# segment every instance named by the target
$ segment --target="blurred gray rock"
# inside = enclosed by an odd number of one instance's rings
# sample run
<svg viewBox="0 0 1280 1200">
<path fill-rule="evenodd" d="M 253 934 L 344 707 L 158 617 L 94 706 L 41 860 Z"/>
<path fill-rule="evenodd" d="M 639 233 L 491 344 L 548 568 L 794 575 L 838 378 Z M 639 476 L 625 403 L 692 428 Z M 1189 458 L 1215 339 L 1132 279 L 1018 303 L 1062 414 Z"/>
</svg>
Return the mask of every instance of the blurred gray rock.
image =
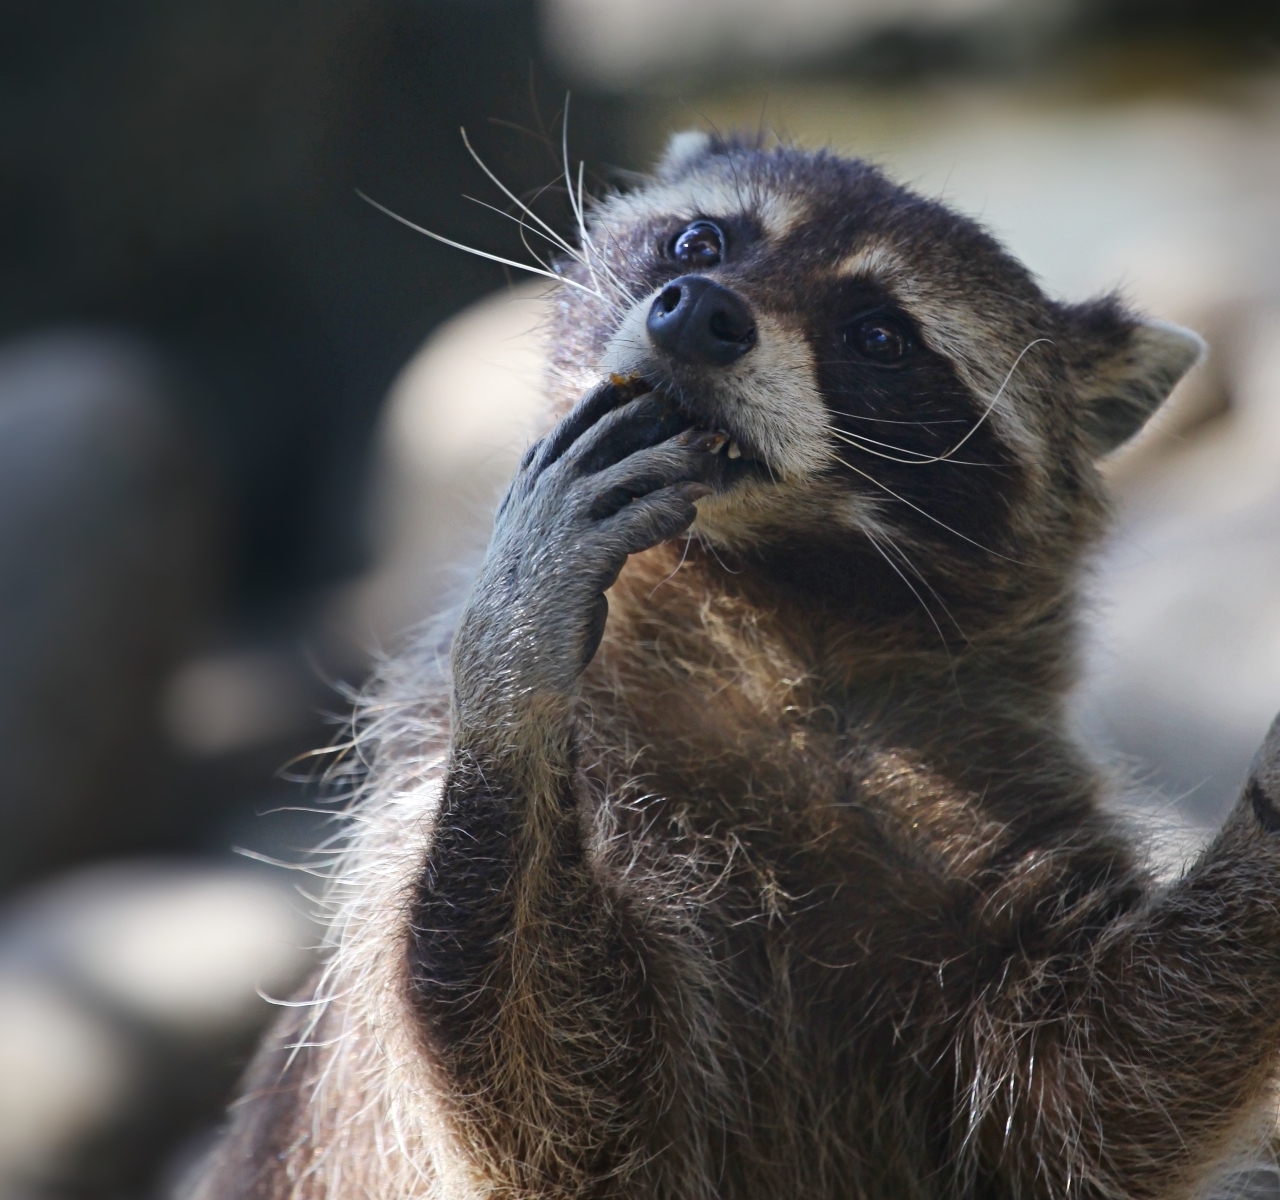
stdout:
<svg viewBox="0 0 1280 1200">
<path fill-rule="evenodd" d="M 163 825 L 163 756 L 158 717 L 160 688 L 213 600 L 215 545 L 208 489 L 170 420 L 171 390 L 156 362 L 138 345 L 109 336 L 69 333 L 9 343 L 0 348 L 0 815 L 6 834 L 0 845 L 0 890 L 49 868 L 118 845 L 136 844 Z"/>
<path fill-rule="evenodd" d="M 0 912 L 0 1197 L 111 1196 L 145 1191 L 156 1157 L 175 1141 L 195 1140 L 220 1119 L 224 1095 L 273 1010 L 266 997 L 285 997 L 297 987 L 313 960 L 307 948 L 318 935 L 283 882 L 258 870 L 159 860 L 115 863 L 76 872 L 34 889 Z"/>
<path fill-rule="evenodd" d="M 400 373 L 385 403 L 377 436 L 370 540 L 376 551 L 374 570 L 344 595 L 333 620 L 367 650 L 380 651 L 399 645 L 405 631 L 461 598 L 487 541 L 494 507 L 524 451 L 541 430 L 544 419 L 544 285 L 538 282 L 500 291 L 465 310 L 434 333 Z"/>
</svg>

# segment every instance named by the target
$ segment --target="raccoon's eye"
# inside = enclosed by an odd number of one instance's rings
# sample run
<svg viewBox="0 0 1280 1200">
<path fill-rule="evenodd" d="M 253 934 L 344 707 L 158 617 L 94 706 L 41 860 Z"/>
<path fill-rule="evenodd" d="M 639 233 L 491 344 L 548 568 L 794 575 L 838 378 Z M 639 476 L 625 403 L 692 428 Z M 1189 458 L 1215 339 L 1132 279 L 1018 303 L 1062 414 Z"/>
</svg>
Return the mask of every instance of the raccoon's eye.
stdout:
<svg viewBox="0 0 1280 1200">
<path fill-rule="evenodd" d="M 724 247 L 724 236 L 720 228 L 713 222 L 703 220 L 692 223 L 673 239 L 669 247 L 669 253 L 672 258 L 683 265 L 696 268 L 716 266 L 721 261 Z"/>
<path fill-rule="evenodd" d="M 906 357 L 913 345 L 909 329 L 901 321 L 883 314 L 874 314 L 862 318 L 845 327 L 843 334 L 843 343 L 861 356 L 880 365 L 896 365 Z"/>
</svg>

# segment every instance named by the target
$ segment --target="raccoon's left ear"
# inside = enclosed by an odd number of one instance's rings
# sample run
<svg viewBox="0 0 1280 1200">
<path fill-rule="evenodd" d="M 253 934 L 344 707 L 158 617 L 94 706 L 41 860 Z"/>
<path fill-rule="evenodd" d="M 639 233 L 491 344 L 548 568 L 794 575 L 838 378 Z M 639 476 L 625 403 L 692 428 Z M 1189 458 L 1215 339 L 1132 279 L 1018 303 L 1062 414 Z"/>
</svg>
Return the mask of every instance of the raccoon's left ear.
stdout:
<svg viewBox="0 0 1280 1200">
<path fill-rule="evenodd" d="M 657 165 L 655 173 L 660 180 L 674 181 L 695 165 L 725 147 L 715 135 L 703 130 L 687 130 L 671 135 L 664 153 Z"/>
<path fill-rule="evenodd" d="M 1081 384 L 1081 430 L 1090 449 L 1099 457 L 1113 451 L 1136 434 L 1172 391 L 1184 374 L 1205 356 L 1206 344 L 1198 334 L 1174 324 L 1138 316 L 1128 311 L 1115 295 L 1066 310 L 1073 336 L 1073 364 Z"/>
</svg>

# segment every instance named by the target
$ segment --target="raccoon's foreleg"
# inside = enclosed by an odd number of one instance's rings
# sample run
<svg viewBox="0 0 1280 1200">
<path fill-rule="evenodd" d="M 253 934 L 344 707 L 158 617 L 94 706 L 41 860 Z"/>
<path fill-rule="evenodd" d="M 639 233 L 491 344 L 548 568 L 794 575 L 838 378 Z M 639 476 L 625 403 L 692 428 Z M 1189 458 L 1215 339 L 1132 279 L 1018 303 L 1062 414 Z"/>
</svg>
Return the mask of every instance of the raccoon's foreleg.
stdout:
<svg viewBox="0 0 1280 1200">
<path fill-rule="evenodd" d="M 1016 1179 L 1008 1195 L 1080 1197 L 1173 1197 L 1189 1195 L 1220 1156 L 1256 1148 L 1271 1133 L 1280 1071 L 1280 718 L 1257 756 L 1240 802 L 1200 860 L 1176 883 L 1124 916 L 1098 922 L 1074 919 L 1060 905 L 1053 917 L 1058 928 L 1040 930 L 1049 950 L 1026 964 L 1021 977 L 974 1033 L 967 1085 L 979 1106 L 986 1091 L 985 1151 Z"/>
<path fill-rule="evenodd" d="M 644 1142 L 646 1122 L 658 1105 L 660 1042 L 644 938 L 623 902 L 598 880 L 586 850 L 576 781 L 574 699 L 579 677 L 598 647 L 608 610 L 604 594 L 629 556 L 676 535 L 693 522 L 696 498 L 711 491 L 701 480 L 725 436 L 693 431 L 655 396 L 632 399 L 612 384 L 588 396 L 524 461 L 499 511 L 486 560 L 466 606 L 453 646 L 452 742 L 443 795 L 412 917 L 411 992 L 459 1144 L 480 1186 L 514 1196 L 599 1194 L 629 1175 Z"/>
</svg>

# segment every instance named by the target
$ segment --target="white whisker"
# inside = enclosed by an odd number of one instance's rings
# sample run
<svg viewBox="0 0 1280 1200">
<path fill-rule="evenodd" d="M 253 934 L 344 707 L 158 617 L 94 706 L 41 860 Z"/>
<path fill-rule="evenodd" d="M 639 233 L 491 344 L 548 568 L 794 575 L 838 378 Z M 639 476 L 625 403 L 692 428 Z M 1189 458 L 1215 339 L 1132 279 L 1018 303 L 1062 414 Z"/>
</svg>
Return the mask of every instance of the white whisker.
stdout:
<svg viewBox="0 0 1280 1200">
<path fill-rule="evenodd" d="M 884 424 L 900 425 L 916 427 L 928 427 L 946 424 L 968 424 L 964 418 L 953 418 L 928 421 L 922 420 L 902 420 L 874 417 L 832 409 L 831 412 L 835 415 L 855 420 Z"/>
<path fill-rule="evenodd" d="M 889 495 L 953 535 L 998 558 L 1020 566 L 1028 565 L 998 552 L 978 542 L 943 522 L 922 508 L 901 496 L 871 475 L 852 465 L 832 451 L 830 456 L 842 465 L 860 475 Z"/>
<path fill-rule="evenodd" d="M 902 571 L 892 560 L 874 536 L 864 529 L 864 534 L 873 547 L 911 592 L 928 616 L 938 634 L 949 661 L 954 669 L 949 644 L 935 616 L 918 591 Z"/>
<path fill-rule="evenodd" d="M 525 222 L 522 217 L 518 217 L 482 200 L 464 194 L 464 198 L 469 200 L 517 224 L 522 244 L 533 260 L 542 268 L 547 271 L 553 271 L 552 266 L 537 253 L 533 249 L 526 238 L 529 233 L 542 237 L 546 240 L 551 241 L 537 229 L 531 229 Z"/>
<path fill-rule="evenodd" d="M 571 256 L 578 257 L 574 247 L 528 205 L 508 189 L 480 157 L 469 141 L 465 128 L 460 129 L 464 145 L 473 159 L 491 181 L 514 203 L 545 231 L 543 235 Z"/>
<path fill-rule="evenodd" d="M 698 537 L 699 542 L 705 549 L 709 551 L 721 568 L 728 574 L 733 575 L 740 574 L 742 571 L 736 571 L 728 567 L 720 557 L 713 542 L 708 538 L 699 534 Z"/>
<path fill-rule="evenodd" d="M 863 450 L 867 453 L 886 460 L 911 465 L 922 465 L 943 461 L 937 457 L 926 455 L 922 452 L 867 438 L 836 429 L 831 429 L 835 437 L 849 445 Z M 869 448 L 873 446 L 882 446 L 899 451 L 903 454 L 917 455 L 917 458 L 907 459 L 885 453 Z M 972 460 L 953 460 L 947 460 L 959 465 L 987 466 L 992 464 L 986 464 Z"/>
<path fill-rule="evenodd" d="M 552 271 L 532 266 L 478 249 L 445 237 L 416 224 L 373 199 L 356 188 L 356 193 L 360 198 L 388 216 L 419 233 L 448 246 L 519 270 L 546 277 L 557 283 L 576 288 L 603 301 L 605 297 L 598 291 Z"/>
<path fill-rule="evenodd" d="M 584 254 L 588 259 L 593 257 L 612 286 L 633 302 L 637 299 L 622 282 L 607 262 L 604 256 L 594 244 L 584 219 L 585 212 L 584 199 L 584 180 L 585 162 L 580 160 L 578 176 L 577 207 L 580 235 Z"/>
<path fill-rule="evenodd" d="M 633 254 L 623 244 L 619 243 L 607 226 L 601 226 L 602 231 L 619 255 L 635 269 L 639 269 L 641 265 Z M 608 264 L 603 254 L 601 254 L 601 261 L 620 292 L 630 300 L 634 302 L 637 298 L 636 294 L 623 283 L 621 279 Z"/>
<path fill-rule="evenodd" d="M 464 198 L 518 225 L 523 234 L 530 233 L 541 238 L 563 252 L 561 241 L 548 235 L 539 229 L 530 227 L 523 216 L 513 214 L 479 198 L 464 193 Z M 576 251 L 570 251 L 575 260 L 581 261 Z M 549 266 L 539 258 L 538 261 L 544 266 Z"/>
<path fill-rule="evenodd" d="M 969 638 L 946 604 L 936 590 L 898 543 L 886 532 L 883 535 L 885 544 L 897 557 L 900 561 L 930 593 L 937 602 L 948 619 L 953 624 L 961 638 L 969 644 Z"/>
<path fill-rule="evenodd" d="M 940 457 L 939 461 L 947 458 L 961 448 L 986 420 L 995 407 L 1024 357 L 1032 348 L 1039 344 L 1052 344 L 1052 340 L 1048 338 L 1038 338 L 1027 344 L 1018 355 L 995 394 L 978 420 L 974 425 L 953 447 Z"/>
<path fill-rule="evenodd" d="M 690 545 L 693 539 L 693 534 L 688 534 L 685 538 L 684 547 L 680 560 L 670 574 L 660 581 L 652 590 L 648 596 L 651 600 L 658 590 L 676 576 L 683 567 L 688 555 Z"/>
<path fill-rule="evenodd" d="M 910 449 L 869 439 L 852 440 L 861 436 L 834 431 L 841 440 L 870 454 L 909 465 L 925 465 L 947 461 L 972 437 L 991 414 L 1024 357 L 1034 346 L 1044 343 L 1053 344 L 1050 338 L 1038 338 L 1027 344 L 1018 355 L 999 387 L 978 419 L 952 447 L 940 455 L 929 456 Z M 913 459 L 897 458 L 871 450 L 870 445 L 883 446 L 903 454 L 918 455 Z M 963 465 L 988 465 L 979 463 L 968 462 Z M 917 424 L 912 422 L 892 422 L 907 424 Z M 854 415 L 841 413 L 842 417 Z"/>
<path fill-rule="evenodd" d="M 570 206 L 576 222 L 583 251 L 583 261 L 586 266 L 593 285 L 599 293 L 599 282 L 596 276 L 588 249 L 589 245 L 580 195 L 576 195 L 570 168 L 568 152 L 568 132 L 570 93 L 566 92 L 562 123 L 562 151 L 564 175 Z"/>
</svg>

